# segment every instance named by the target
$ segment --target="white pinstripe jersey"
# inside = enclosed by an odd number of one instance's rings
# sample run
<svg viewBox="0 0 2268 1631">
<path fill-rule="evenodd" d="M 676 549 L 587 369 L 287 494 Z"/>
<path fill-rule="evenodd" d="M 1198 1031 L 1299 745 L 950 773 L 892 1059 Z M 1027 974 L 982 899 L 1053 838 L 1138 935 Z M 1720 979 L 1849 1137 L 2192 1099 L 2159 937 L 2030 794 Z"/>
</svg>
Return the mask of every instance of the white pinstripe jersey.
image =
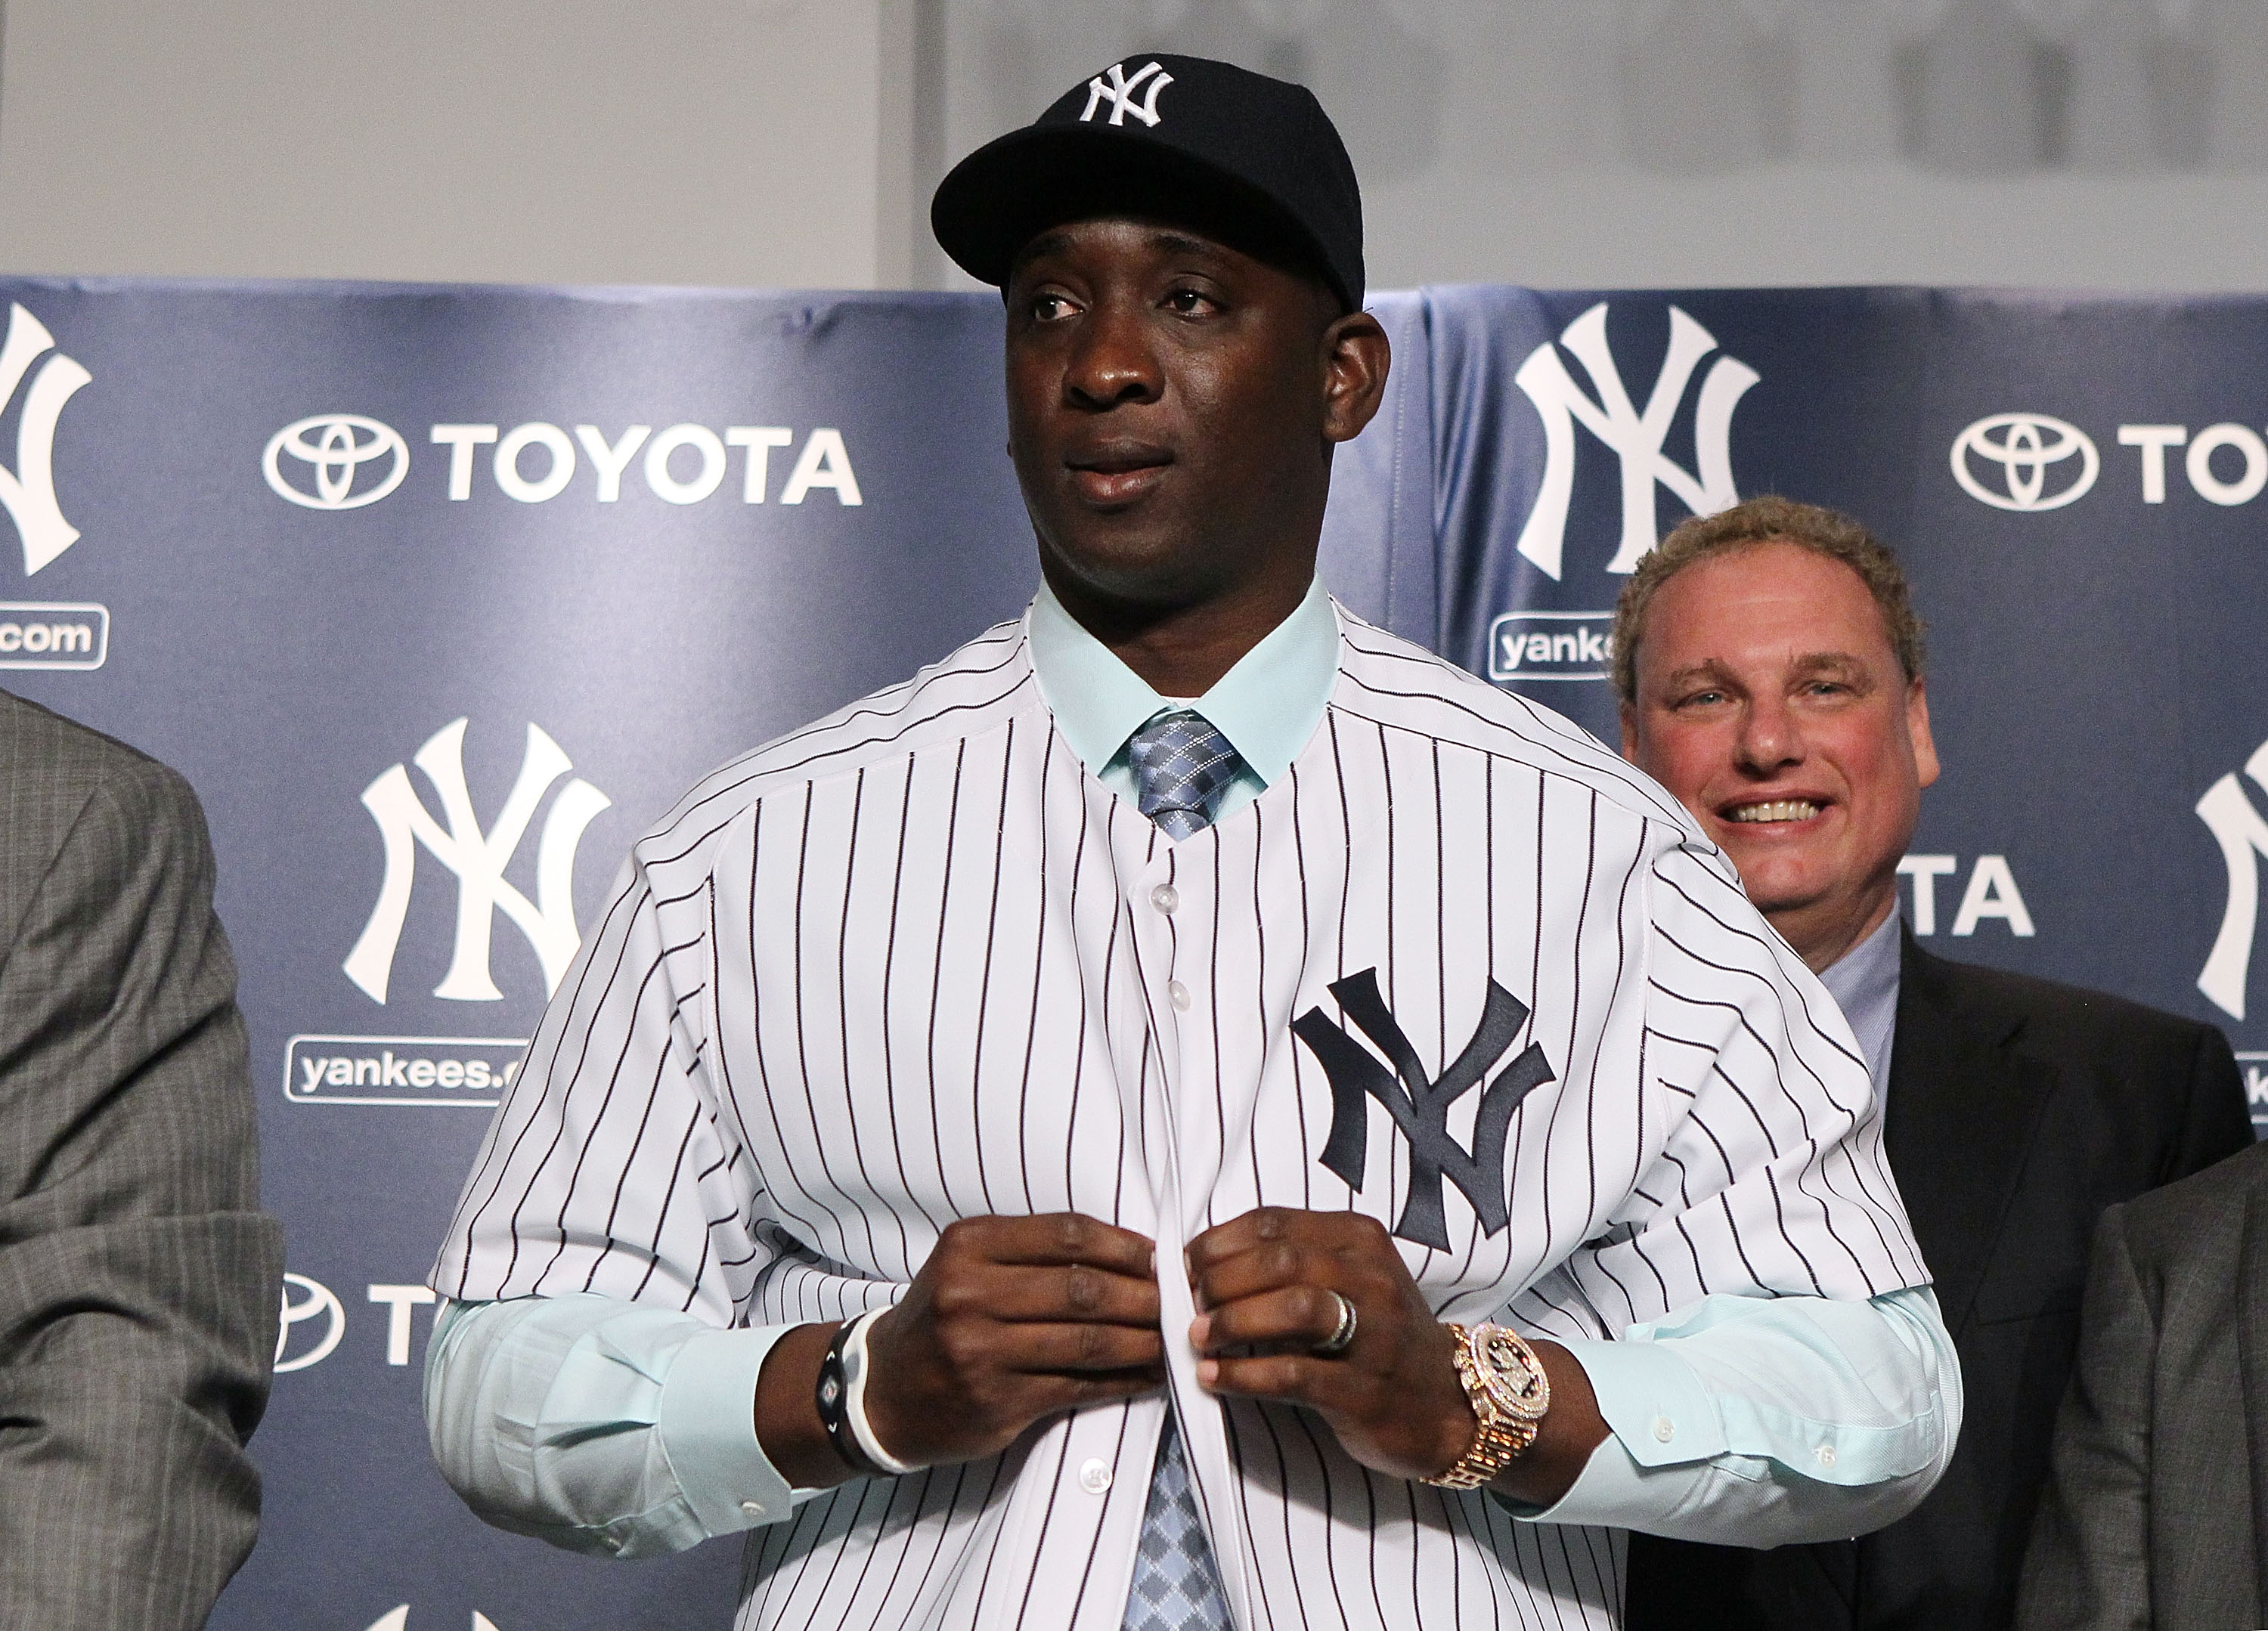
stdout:
<svg viewBox="0 0 2268 1631">
<path fill-rule="evenodd" d="M 1666 795 L 1559 717 L 1495 689 L 1342 611 L 1341 672 L 1313 741 L 1251 807 L 1176 845 L 1086 773 L 1051 723 L 1017 623 L 996 628 L 918 676 L 725 766 L 637 845 L 619 890 L 554 1000 L 468 1181 L 433 1283 L 464 1299 L 591 1290 L 688 1310 L 721 1326 L 830 1320 L 895 1297 L 954 1217 L 1076 1209 L 1155 1237 L 1162 1266 L 1197 1232 L 1261 1204 L 1363 1210 L 1394 1226 L 1409 1188 L 1409 1148 L 1381 1102 L 1363 1100 L 1366 1161 L 1359 1190 L 1322 1164 L 1333 1089 L 1295 1018 L 1347 1019 L 1327 988 L 1368 969 L 1424 1073 L 1440 1074 L 1476 1034 L 1491 980 L 1531 1010 L 1502 1061 L 1538 1046 L 1551 1075 L 1513 1111 L 1502 1178 L 1508 1222 L 1491 1231 L 1461 1187 L 1446 1187 L 1447 1251 L 1403 1241 L 1405 1261 L 1443 1319 L 1506 1318 L 1533 1332 L 1602 1338 L 1716 1291 L 1871 1296 L 1926 1280 L 1881 1152 L 1867 1073 L 1831 1002 L 1745 901 L 1729 867 Z M 1211 1400 L 1193 1385 L 1187 1285 L 1162 1275 L 1176 1407 L 1227 1595 L 1241 1625 L 1609 1627 L 1619 1620 L 1620 1536 L 1604 1530 L 1515 1524 L 1492 1502 L 1381 1477 L 1347 1458 L 1319 1420 L 1292 1407 Z M 1165 1401 L 1154 1398 L 1050 1418 L 998 1458 L 843 1487 L 751 1536 L 739 1626 L 1118 1631 Z M 1452 1106 L 1448 1130 L 1471 1148 L 1480 1091 Z"/>
</svg>

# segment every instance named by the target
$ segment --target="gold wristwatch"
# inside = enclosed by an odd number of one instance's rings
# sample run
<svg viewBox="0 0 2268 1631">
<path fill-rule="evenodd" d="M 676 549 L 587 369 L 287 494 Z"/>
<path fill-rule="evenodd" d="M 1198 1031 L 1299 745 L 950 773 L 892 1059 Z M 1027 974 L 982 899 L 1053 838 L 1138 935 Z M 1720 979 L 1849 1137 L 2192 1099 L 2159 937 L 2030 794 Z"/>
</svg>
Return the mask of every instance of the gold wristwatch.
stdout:
<svg viewBox="0 0 2268 1631">
<path fill-rule="evenodd" d="M 1534 1444 L 1550 1404 L 1550 1381 L 1535 1351 L 1521 1337 L 1500 1326 L 1485 1325 L 1469 1329 L 1453 1323 L 1447 1326 L 1454 1341 L 1454 1363 L 1476 1420 L 1474 1443 L 1446 1473 L 1422 1480 L 1431 1486 L 1462 1490 L 1491 1482 Z"/>
</svg>

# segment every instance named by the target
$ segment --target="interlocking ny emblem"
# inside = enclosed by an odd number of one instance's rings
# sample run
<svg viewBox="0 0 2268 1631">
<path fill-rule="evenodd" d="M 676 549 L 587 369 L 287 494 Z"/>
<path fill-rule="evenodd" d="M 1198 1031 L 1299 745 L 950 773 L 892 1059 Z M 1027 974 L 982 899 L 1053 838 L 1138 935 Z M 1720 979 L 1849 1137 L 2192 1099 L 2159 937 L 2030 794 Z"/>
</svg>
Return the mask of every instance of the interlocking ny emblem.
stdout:
<svg viewBox="0 0 2268 1631">
<path fill-rule="evenodd" d="M 377 1003 L 386 1003 L 395 951 L 405 923 L 414 883 L 416 847 L 421 844 L 456 875 L 459 893 L 455 941 L 451 964 L 434 995 L 453 1001 L 501 1001 L 489 969 L 494 915 L 500 911 L 525 936 L 541 963 L 548 993 L 556 989 L 580 944 L 574 919 L 572 885 L 577 850 L 586 827 L 611 801 L 580 776 L 569 781 L 553 800 L 538 842 L 536 901 L 532 902 L 504 876 L 546 792 L 573 765 L 551 736 L 530 723 L 520 770 L 493 825 L 483 834 L 471 800 L 462 759 L 468 719 L 460 717 L 427 739 L 414 759 L 440 797 L 446 828 L 430 813 L 400 763 L 371 782 L 361 800 L 381 829 L 385 874 L 370 921 L 342 966 L 349 978 Z"/>
<path fill-rule="evenodd" d="M 1695 408 L 1696 471 L 1688 472 L 1663 453 L 1663 446 L 1699 362 L 1718 346 L 1712 335 L 1685 312 L 1671 306 L 1669 348 L 1643 411 L 1637 409 L 1614 358 L 1607 336 L 1608 304 L 1602 302 L 1587 310 L 1565 330 L 1559 342 L 1581 364 L 1598 395 L 1595 400 L 1579 387 L 1549 341 L 1531 352 L 1513 378 L 1542 417 L 1546 440 L 1546 469 L 1535 503 L 1515 547 L 1552 579 L 1560 579 L 1576 456 L 1575 425 L 1579 422 L 1619 456 L 1624 525 L 1619 546 L 1605 570 L 1627 575 L 1658 540 L 1655 488 L 1665 487 L 1696 515 L 1710 515 L 1739 501 L 1730 459 L 1730 430 L 1735 408 L 1761 376 L 1739 359 L 1719 355 L 1703 380 Z"/>
<path fill-rule="evenodd" d="M 1434 1081 L 1427 1078 L 1418 1056 L 1382 999 L 1374 966 L 1343 979 L 1328 988 L 1344 1012 L 1395 1066 L 1392 1074 L 1317 1007 L 1295 1020 L 1292 1029 L 1322 1064 L 1331 1086 L 1334 1116 L 1320 1163 L 1359 1192 L 1364 1186 L 1367 1152 L 1366 1094 L 1383 1106 L 1410 1147 L 1410 1172 L 1405 1203 L 1393 1234 L 1438 1251 L 1449 1251 L 1443 1179 L 1454 1183 L 1473 1208 L 1485 1235 L 1492 1236 L 1508 1225 L 1504 1167 L 1511 1116 L 1529 1092 L 1557 1076 L 1534 1040 L 1484 1089 L 1469 1152 L 1447 1128 L 1448 1110 L 1512 1045 L 1528 1018 L 1530 1009 L 1491 979 L 1479 1025 L 1462 1052 Z"/>
<path fill-rule="evenodd" d="M 408 1631 L 410 1605 L 403 1604 L 374 1621 L 365 1631 Z M 493 1622 L 480 1611 L 473 1611 L 471 1616 L 471 1631 L 498 1631 Z"/>
<path fill-rule="evenodd" d="M 1080 117 L 1082 123 L 1093 121 L 1101 102 L 1107 98 L 1113 104 L 1108 123 L 1122 128 L 1129 113 L 1152 129 L 1160 124 L 1161 117 L 1157 106 L 1159 94 L 1174 81 L 1154 60 L 1128 77 L 1122 62 L 1108 70 L 1108 81 L 1099 76 L 1089 80 L 1090 98 Z M 1147 84 L 1140 103 L 1134 100 L 1134 92 Z"/>
<path fill-rule="evenodd" d="M 2205 822 L 2221 850 L 2227 874 L 2227 893 L 2221 925 L 2196 985 L 2221 1010 L 2240 1021 L 2246 1017 L 2246 997 L 2259 907 L 2258 855 L 2268 855 L 2268 827 L 2233 773 L 2221 776 L 2196 804 L 2194 812 Z M 2245 773 L 2255 783 L 2268 790 L 2268 742 L 2263 742 L 2246 760 Z"/>
<path fill-rule="evenodd" d="M 54 440 L 62 410 L 74 394 L 91 381 L 91 373 L 75 359 L 54 350 L 55 342 L 43 325 L 20 305 L 11 305 L 4 341 L 0 341 L 0 409 L 11 402 L 33 364 L 45 357 L 24 394 L 18 423 L 16 467 L 12 472 L 0 467 L 0 507 L 4 507 L 18 533 L 26 577 L 37 573 L 73 545 L 81 535 L 62 513 L 55 491 L 52 465 Z"/>
</svg>

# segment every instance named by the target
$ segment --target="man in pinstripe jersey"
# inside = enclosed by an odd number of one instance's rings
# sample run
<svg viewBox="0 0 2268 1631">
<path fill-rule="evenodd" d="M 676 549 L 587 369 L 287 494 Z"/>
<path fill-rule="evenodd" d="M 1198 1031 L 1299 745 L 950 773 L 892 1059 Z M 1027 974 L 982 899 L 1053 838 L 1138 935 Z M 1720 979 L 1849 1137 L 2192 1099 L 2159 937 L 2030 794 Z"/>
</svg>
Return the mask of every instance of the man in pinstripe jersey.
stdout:
<svg viewBox="0 0 2268 1631">
<path fill-rule="evenodd" d="M 444 1473 L 483 1517 L 578 1549 L 632 1555 L 751 1530 L 741 1625 L 1130 1627 L 1617 1622 L 1623 1527 L 1763 1544 L 1867 1528 L 1907 1510 L 1940 1471 L 1959 1422 L 1959 1378 L 1892 1184 L 1850 1032 L 1675 804 L 1572 727 L 1352 619 L 1314 580 L 1331 453 L 1375 412 L 1389 361 L 1383 331 L 1363 312 L 1359 197 L 1337 135 L 1304 90 L 1194 58 L 1117 63 L 955 170 L 933 211 L 947 251 L 1005 291 L 1012 452 L 1035 525 L 1043 584 L 1030 611 L 915 678 L 720 769 L 640 844 L 489 1134 L 433 1276 L 449 1298 L 428 1362 L 428 1419 Z M 1482 1454 L 1491 1406 L 1462 1382 L 1446 1322 L 1496 1320 L 1528 1336 L 1550 1392 L 1531 1444 L 1486 1461 L 1490 1490 L 1437 1483 Z"/>
</svg>

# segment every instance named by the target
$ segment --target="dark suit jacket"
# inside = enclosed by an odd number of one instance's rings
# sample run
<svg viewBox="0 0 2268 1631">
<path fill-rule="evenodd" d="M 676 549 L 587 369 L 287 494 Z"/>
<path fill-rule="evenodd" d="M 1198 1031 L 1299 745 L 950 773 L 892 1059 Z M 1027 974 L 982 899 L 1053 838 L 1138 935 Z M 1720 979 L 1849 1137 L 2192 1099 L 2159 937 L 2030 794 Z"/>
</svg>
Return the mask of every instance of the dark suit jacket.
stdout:
<svg viewBox="0 0 2268 1631">
<path fill-rule="evenodd" d="M 2107 1211 L 2095 1237 L 2076 1374 L 2058 1422 L 2051 1473 L 2024 1571 L 2019 1623 L 2027 1631 L 2211 1630 L 2261 1626 L 2268 1567 L 2268 1145 L 2262 1145 L 2179 1184 Z"/>
<path fill-rule="evenodd" d="M 186 782 L 153 760 L 0 692 L 0 1626 L 53 1631 L 136 1631 L 201 1626 L 222 1586 L 253 1546 L 260 1484 L 243 1447 L 263 1407 L 278 1317 L 281 1231 L 258 1211 L 253 1100 L 231 954 L 211 908 L 213 861 L 201 812 Z"/>
<path fill-rule="evenodd" d="M 1923 951 L 1905 938 L 1886 1116 L 1886 1148 L 1961 1361 L 1966 1401 L 1960 1442 L 1942 1481 L 1911 1516 L 1861 1539 L 1757 1552 L 1632 1538 L 1626 1621 L 1632 1631 L 1712 1627 L 1977 1631 L 2009 1625 L 2058 1406 L 2072 1368 L 2091 1234 L 2104 1208 L 2201 1169 L 2252 1141 L 2244 1090 L 2228 1042 L 2216 1029 L 2100 994 L 1941 959 Z"/>
</svg>

